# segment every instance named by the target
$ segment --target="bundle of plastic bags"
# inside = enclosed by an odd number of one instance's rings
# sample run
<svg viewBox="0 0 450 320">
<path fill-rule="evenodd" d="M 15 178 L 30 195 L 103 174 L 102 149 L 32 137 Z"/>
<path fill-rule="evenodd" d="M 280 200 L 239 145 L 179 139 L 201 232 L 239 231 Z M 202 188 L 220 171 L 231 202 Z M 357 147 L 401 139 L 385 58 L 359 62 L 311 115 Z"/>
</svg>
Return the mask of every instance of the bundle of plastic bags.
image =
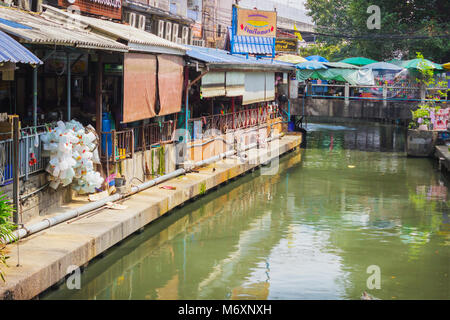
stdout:
<svg viewBox="0 0 450 320">
<path fill-rule="evenodd" d="M 79 193 L 94 193 L 96 188 L 100 188 L 104 180 L 101 176 L 99 172 L 94 171 L 94 160 L 97 164 L 98 153 L 95 134 L 85 129 L 82 124 L 74 120 L 65 123 L 61 121 L 58 122 L 56 127 L 42 136 L 43 147 L 45 151 L 50 158 L 46 171 L 50 174 L 51 178 L 50 186 L 55 189 L 60 185 L 66 186 L 72 183 L 72 188 Z"/>
</svg>

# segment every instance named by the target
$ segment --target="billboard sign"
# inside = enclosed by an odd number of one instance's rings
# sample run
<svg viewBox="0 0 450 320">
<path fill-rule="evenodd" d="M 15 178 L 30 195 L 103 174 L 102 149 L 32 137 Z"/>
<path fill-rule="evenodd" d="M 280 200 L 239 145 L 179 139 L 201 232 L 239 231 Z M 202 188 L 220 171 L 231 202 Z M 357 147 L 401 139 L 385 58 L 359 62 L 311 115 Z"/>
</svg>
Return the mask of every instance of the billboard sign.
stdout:
<svg viewBox="0 0 450 320">
<path fill-rule="evenodd" d="M 279 53 L 297 53 L 297 39 L 295 38 L 276 38 L 275 47 L 275 51 Z"/>
<path fill-rule="evenodd" d="M 237 8 L 237 36 L 242 36 L 272 37 L 272 38 L 276 37 L 277 12 L 273 11 L 252 10 Z"/>
</svg>

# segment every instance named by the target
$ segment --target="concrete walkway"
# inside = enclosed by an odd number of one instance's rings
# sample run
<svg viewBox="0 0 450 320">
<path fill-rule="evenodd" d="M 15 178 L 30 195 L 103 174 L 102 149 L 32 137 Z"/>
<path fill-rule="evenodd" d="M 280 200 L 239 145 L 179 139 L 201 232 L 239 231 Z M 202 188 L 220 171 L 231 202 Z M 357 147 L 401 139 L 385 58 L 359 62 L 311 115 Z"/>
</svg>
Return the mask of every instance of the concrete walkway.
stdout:
<svg viewBox="0 0 450 320">
<path fill-rule="evenodd" d="M 0 282 L 0 299 L 31 299 L 66 277 L 69 265 L 83 266 L 92 259 L 164 214 L 188 200 L 200 195 L 220 184 L 266 162 L 278 154 L 280 155 L 299 146 L 301 142 L 301 136 L 295 135 L 288 135 L 272 142 L 266 148 L 252 149 L 246 152 L 245 161 L 235 156 L 198 169 L 198 173 L 194 172 L 178 177 L 143 191 L 126 199 L 120 203 L 128 208 L 121 210 L 114 210 L 105 208 L 92 215 L 88 213 L 80 218 L 65 222 L 30 236 L 20 241 L 20 267 L 15 267 L 18 261 L 16 244 L 8 245 L 10 258 L 9 263 L 10 267 L 6 269 L 6 283 Z M 159 189 L 161 185 L 174 186 L 176 190 Z"/>
</svg>

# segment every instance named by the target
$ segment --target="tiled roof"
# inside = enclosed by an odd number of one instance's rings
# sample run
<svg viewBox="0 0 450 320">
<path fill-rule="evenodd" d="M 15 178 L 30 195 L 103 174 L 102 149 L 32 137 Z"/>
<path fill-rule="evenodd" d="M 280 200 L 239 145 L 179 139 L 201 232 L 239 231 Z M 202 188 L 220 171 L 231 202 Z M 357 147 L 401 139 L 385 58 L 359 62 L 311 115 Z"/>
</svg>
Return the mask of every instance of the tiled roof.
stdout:
<svg viewBox="0 0 450 320">
<path fill-rule="evenodd" d="M 71 30 L 67 25 L 46 19 L 41 15 L 32 12 L 28 12 L 12 8 L 0 7 L 0 30 L 12 35 L 16 36 L 21 39 L 21 42 L 62 45 L 84 48 L 103 49 L 118 51 L 128 51 L 128 47 L 112 39 L 92 32 L 88 29 L 81 26 L 74 26 Z"/>
<path fill-rule="evenodd" d="M 127 41 L 129 46 L 132 44 L 141 45 L 147 45 L 157 47 L 162 47 L 175 50 L 184 55 L 186 48 L 183 46 L 157 36 L 149 32 L 125 24 L 84 16 L 72 14 L 47 5 L 42 6 L 47 9 L 42 15 L 52 19 L 59 19 L 62 21 L 80 21 L 80 23 L 86 25 L 94 31 L 117 39 L 121 39 Z"/>
</svg>

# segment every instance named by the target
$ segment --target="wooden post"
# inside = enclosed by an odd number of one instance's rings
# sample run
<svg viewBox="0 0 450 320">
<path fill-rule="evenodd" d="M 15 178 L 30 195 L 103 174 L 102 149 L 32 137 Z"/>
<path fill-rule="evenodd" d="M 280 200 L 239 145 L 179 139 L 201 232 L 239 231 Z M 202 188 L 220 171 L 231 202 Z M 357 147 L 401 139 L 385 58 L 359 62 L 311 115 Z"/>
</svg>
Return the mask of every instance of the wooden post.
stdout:
<svg viewBox="0 0 450 320">
<path fill-rule="evenodd" d="M 71 70 L 70 59 L 70 55 L 67 51 L 66 55 L 67 73 L 67 117 L 67 121 L 70 121 L 71 119 Z"/>
<path fill-rule="evenodd" d="M 99 144 L 98 149 L 99 153 L 99 157 L 101 157 L 102 133 L 102 91 L 103 73 L 103 69 L 102 56 L 99 52 L 98 57 L 97 67 L 96 92 L 96 130 L 99 135 Z"/>
<path fill-rule="evenodd" d="M 19 198 L 20 175 L 19 170 L 20 172 L 19 161 L 19 138 L 20 140 L 19 131 L 19 116 L 12 116 L 13 134 L 13 202 L 15 210 L 13 217 L 13 222 L 17 225 L 19 222 L 20 209 Z"/>
</svg>

